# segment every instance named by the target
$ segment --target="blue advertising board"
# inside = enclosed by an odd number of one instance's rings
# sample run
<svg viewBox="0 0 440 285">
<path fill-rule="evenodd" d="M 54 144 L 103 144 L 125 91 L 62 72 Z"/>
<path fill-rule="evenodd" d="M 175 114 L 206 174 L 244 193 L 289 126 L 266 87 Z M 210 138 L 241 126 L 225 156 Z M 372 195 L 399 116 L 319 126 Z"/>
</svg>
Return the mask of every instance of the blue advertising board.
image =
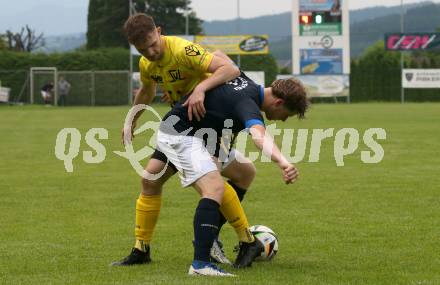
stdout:
<svg viewBox="0 0 440 285">
<path fill-rule="evenodd" d="M 337 12 L 341 10 L 342 2 L 342 0 L 300 0 L 300 11 L 330 11 Z"/>
<path fill-rule="evenodd" d="M 343 74 L 343 49 L 300 49 L 300 68 L 301 74 L 313 74 L 317 75 L 338 74 Z"/>
</svg>

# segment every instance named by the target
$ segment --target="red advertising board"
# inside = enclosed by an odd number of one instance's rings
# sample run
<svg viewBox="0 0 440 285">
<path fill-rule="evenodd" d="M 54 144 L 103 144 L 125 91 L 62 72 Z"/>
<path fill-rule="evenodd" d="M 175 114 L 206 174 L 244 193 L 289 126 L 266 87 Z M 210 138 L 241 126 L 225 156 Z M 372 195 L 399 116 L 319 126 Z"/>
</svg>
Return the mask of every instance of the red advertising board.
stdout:
<svg viewBox="0 0 440 285">
<path fill-rule="evenodd" d="M 411 51 L 416 50 L 428 50 L 438 48 L 440 48 L 440 33 L 397 33 L 393 34 L 385 34 L 385 49 L 388 50 L 402 51 L 409 50 Z"/>
</svg>

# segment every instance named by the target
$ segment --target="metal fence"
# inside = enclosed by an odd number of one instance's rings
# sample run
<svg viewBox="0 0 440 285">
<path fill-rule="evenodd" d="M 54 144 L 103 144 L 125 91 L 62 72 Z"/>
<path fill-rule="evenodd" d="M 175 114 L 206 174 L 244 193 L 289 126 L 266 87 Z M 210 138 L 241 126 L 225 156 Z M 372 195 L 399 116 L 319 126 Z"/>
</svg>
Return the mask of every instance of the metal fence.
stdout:
<svg viewBox="0 0 440 285">
<path fill-rule="evenodd" d="M 57 71 L 58 78 L 63 77 L 69 82 L 71 86 L 70 91 L 66 99 L 66 105 L 71 106 L 96 106 L 119 105 L 126 105 L 131 103 L 132 97 L 130 93 L 130 78 L 129 71 L 121 70 L 117 71 Z M 34 72 L 33 77 L 33 83 L 31 87 L 29 78 L 30 74 L 29 71 L 19 70 L 12 70 L 4 71 L 0 70 L 0 79 L 3 85 L 11 88 L 10 99 L 10 103 L 31 103 L 31 97 L 30 99 L 31 88 L 33 88 L 34 100 L 33 104 L 43 104 L 43 100 L 40 94 L 41 89 L 46 83 L 54 81 L 53 71 L 42 71 Z"/>
<path fill-rule="evenodd" d="M 27 103 L 30 102 L 28 85 L 29 79 L 29 71 L 25 70 L 0 70 L 0 79 L 2 83 L 2 86 L 10 88 L 9 101 L 13 103 L 23 102 Z"/>
<path fill-rule="evenodd" d="M 95 106 L 124 105 L 131 104 L 132 100 L 132 94 L 130 94 L 130 80 L 129 71 L 121 70 L 123 71 L 58 71 L 58 77 L 63 76 L 71 85 L 71 89 L 67 99 L 66 105 L 71 106 Z M 370 69 L 353 68 L 350 77 L 350 97 L 352 102 L 383 101 L 387 101 L 400 102 L 401 90 L 401 73 L 399 67 L 394 68 Z M 9 99 L 10 103 L 30 103 L 30 89 L 29 70 L 0 70 L 0 79 L 3 86 L 11 89 Z M 405 102 L 433 101 L 440 102 L 440 89 L 405 89 Z M 45 72 L 34 75 L 34 104 L 44 104 L 40 93 L 41 87 L 46 83 L 54 78 L 53 73 Z M 316 102 L 333 102 L 333 99 L 320 99 Z"/>
</svg>

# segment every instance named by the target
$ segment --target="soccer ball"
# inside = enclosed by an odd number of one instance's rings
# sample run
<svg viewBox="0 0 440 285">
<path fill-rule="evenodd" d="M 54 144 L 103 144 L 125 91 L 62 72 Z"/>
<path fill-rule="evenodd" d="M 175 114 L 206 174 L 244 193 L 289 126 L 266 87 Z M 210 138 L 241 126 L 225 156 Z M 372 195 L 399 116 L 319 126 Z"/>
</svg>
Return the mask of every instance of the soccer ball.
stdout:
<svg viewBox="0 0 440 285">
<path fill-rule="evenodd" d="M 263 244 L 264 248 L 264 249 L 260 255 L 254 260 L 261 261 L 267 261 L 272 259 L 276 254 L 278 250 L 278 240 L 276 235 L 273 230 L 265 226 L 261 225 L 255 225 L 250 228 L 251 233 Z"/>
</svg>

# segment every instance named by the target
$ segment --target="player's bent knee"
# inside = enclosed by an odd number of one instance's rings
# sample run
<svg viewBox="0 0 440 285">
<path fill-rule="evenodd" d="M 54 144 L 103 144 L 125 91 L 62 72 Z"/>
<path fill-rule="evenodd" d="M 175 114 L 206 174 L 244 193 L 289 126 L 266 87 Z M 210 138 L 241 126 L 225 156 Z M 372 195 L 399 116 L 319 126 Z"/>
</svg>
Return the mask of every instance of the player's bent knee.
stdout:
<svg viewBox="0 0 440 285">
<path fill-rule="evenodd" d="M 163 184 L 159 179 L 157 180 L 149 180 L 144 178 L 143 177 L 141 181 L 142 189 L 142 193 L 145 195 L 157 195 L 161 194 Z"/>
<path fill-rule="evenodd" d="M 214 200 L 218 203 L 221 204 L 221 202 L 223 199 L 224 190 L 224 186 L 222 184 L 221 186 L 213 187 L 208 190 L 203 192 L 202 195 L 203 198 L 208 198 Z"/>
<path fill-rule="evenodd" d="M 247 163 L 245 164 L 241 163 L 236 167 L 233 168 L 235 169 L 231 169 L 224 174 L 228 174 L 224 176 L 229 178 L 232 182 L 238 186 L 243 189 L 248 189 L 252 183 L 256 175 L 256 168 L 253 163 Z"/>
<path fill-rule="evenodd" d="M 192 185 L 199 193 L 203 198 L 208 198 L 217 201 L 220 205 L 223 198 L 224 188 L 224 182 L 219 173 L 217 172 L 210 172 L 199 179 Z"/>
<path fill-rule="evenodd" d="M 244 175 L 246 180 L 249 181 L 249 185 L 252 182 L 256 175 L 256 170 L 257 172 L 255 165 L 253 163 L 249 163 L 245 165 L 244 170 L 245 168 L 244 173 L 245 173 Z"/>
<path fill-rule="evenodd" d="M 141 179 L 142 191 L 143 195 L 156 195 L 161 194 L 162 188 L 166 181 L 176 173 L 175 169 L 167 165 L 163 162 L 159 160 L 152 158 L 148 163 L 145 169 L 146 173 L 154 174 L 154 176 L 157 176 L 156 179 L 149 179 L 144 177 Z M 165 171 L 164 172 L 164 167 L 167 167 Z"/>
</svg>

